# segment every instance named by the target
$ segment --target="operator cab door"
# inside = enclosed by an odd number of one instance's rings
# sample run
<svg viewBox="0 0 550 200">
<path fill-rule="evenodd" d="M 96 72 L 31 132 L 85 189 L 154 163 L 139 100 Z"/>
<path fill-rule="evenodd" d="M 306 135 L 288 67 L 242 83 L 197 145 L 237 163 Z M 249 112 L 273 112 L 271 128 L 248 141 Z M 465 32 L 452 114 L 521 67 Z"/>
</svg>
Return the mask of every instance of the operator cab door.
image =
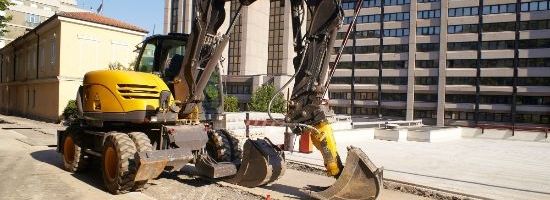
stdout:
<svg viewBox="0 0 550 200">
<path fill-rule="evenodd" d="M 135 70 L 141 72 L 152 73 L 157 75 L 163 79 L 174 95 L 173 82 L 174 78 L 179 74 L 185 53 L 185 48 L 187 37 L 179 36 L 181 37 L 163 36 L 153 36 L 145 40 L 142 45 Z"/>
</svg>

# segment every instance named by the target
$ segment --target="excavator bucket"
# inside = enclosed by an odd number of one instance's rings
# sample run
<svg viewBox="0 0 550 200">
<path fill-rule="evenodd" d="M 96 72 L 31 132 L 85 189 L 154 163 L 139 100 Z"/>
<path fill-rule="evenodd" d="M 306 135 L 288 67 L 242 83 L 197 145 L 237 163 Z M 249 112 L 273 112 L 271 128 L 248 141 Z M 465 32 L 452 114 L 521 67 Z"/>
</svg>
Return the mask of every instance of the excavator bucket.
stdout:
<svg viewBox="0 0 550 200">
<path fill-rule="evenodd" d="M 383 173 L 383 169 L 375 166 L 361 149 L 354 147 L 349 147 L 345 166 L 341 174 L 334 184 L 325 190 L 324 191 L 316 192 L 308 191 L 308 195 L 316 199 L 329 200 L 355 200 L 355 199 L 359 200 L 376 199 L 378 196 L 382 187 Z"/>
<path fill-rule="evenodd" d="M 243 146 L 243 157 L 242 162 L 235 176 L 227 180 L 228 182 L 246 187 L 255 187 L 265 185 L 273 182 L 280 178 L 285 172 L 286 168 L 286 164 L 283 151 L 272 143 L 269 139 L 265 138 L 266 139 L 258 139 L 254 140 L 248 139 Z"/>
</svg>

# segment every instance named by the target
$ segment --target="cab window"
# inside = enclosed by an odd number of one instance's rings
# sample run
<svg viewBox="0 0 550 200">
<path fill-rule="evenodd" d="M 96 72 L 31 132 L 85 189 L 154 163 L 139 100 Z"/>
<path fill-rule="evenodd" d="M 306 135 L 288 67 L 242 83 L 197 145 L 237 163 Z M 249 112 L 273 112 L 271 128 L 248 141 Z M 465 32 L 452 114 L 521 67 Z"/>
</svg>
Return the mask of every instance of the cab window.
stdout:
<svg viewBox="0 0 550 200">
<path fill-rule="evenodd" d="M 138 71 L 143 72 L 149 72 L 147 73 L 153 72 L 154 68 L 154 57 L 156 46 L 157 45 L 153 44 L 149 43 L 150 44 L 146 44 L 140 61 Z"/>
</svg>

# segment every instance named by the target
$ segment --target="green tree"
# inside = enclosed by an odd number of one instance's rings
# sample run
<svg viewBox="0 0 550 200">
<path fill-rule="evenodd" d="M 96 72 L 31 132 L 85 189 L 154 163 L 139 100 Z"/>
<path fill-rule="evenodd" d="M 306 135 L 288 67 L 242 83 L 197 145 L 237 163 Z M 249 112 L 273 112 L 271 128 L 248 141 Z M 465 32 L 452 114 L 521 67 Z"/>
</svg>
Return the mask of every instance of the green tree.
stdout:
<svg viewBox="0 0 550 200">
<path fill-rule="evenodd" d="M 275 94 L 276 93 L 276 89 L 273 85 L 267 84 L 262 86 L 252 95 L 252 97 L 250 103 L 250 108 L 252 111 L 263 112 L 267 112 L 268 108 L 268 105 L 271 99 Z M 285 106 L 286 107 L 284 98 L 282 94 L 278 94 L 273 102 L 272 109 L 271 107 L 271 112 L 278 113 L 284 113 L 286 110 Z"/>
<path fill-rule="evenodd" d="M 234 96 L 226 96 L 224 100 L 224 111 L 229 112 L 238 112 L 240 111 L 239 106 L 239 100 Z"/>
<path fill-rule="evenodd" d="M 4 15 L 6 16 L 0 16 L 0 36 L 3 36 L 9 30 L 6 30 L 6 23 L 12 20 L 12 16 L 8 16 Z M 0 0 L 0 11 L 4 11 L 9 10 L 9 6 L 14 5 L 10 0 Z"/>
<path fill-rule="evenodd" d="M 70 100 L 67 104 L 62 114 L 64 119 L 70 121 L 78 118 L 78 112 L 79 112 L 77 107 L 76 102 L 75 100 Z"/>
</svg>

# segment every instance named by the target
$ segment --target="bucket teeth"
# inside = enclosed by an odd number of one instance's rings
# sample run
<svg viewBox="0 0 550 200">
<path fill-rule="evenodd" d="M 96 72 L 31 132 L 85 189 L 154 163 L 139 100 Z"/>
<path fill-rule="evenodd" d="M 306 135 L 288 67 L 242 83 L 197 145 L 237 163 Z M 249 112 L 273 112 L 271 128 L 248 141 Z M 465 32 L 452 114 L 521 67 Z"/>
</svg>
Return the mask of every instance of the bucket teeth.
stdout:
<svg viewBox="0 0 550 200">
<path fill-rule="evenodd" d="M 343 199 L 355 199 L 359 200 L 368 199 L 376 199 L 380 192 L 382 186 L 383 174 L 383 169 L 375 166 L 361 149 L 354 147 L 349 147 L 345 166 L 341 174 L 334 184 L 324 191 L 316 192 L 308 191 L 307 194 L 316 199 L 328 199 L 332 200 Z"/>
<path fill-rule="evenodd" d="M 273 182 L 280 178 L 284 173 L 286 169 L 286 164 L 283 151 L 271 143 L 270 139 L 264 138 L 266 139 L 258 139 L 254 140 L 248 139 L 245 143 L 243 149 L 243 157 L 242 162 L 235 176 L 227 180 L 228 182 L 246 187 L 255 187 L 268 184 Z"/>
</svg>

